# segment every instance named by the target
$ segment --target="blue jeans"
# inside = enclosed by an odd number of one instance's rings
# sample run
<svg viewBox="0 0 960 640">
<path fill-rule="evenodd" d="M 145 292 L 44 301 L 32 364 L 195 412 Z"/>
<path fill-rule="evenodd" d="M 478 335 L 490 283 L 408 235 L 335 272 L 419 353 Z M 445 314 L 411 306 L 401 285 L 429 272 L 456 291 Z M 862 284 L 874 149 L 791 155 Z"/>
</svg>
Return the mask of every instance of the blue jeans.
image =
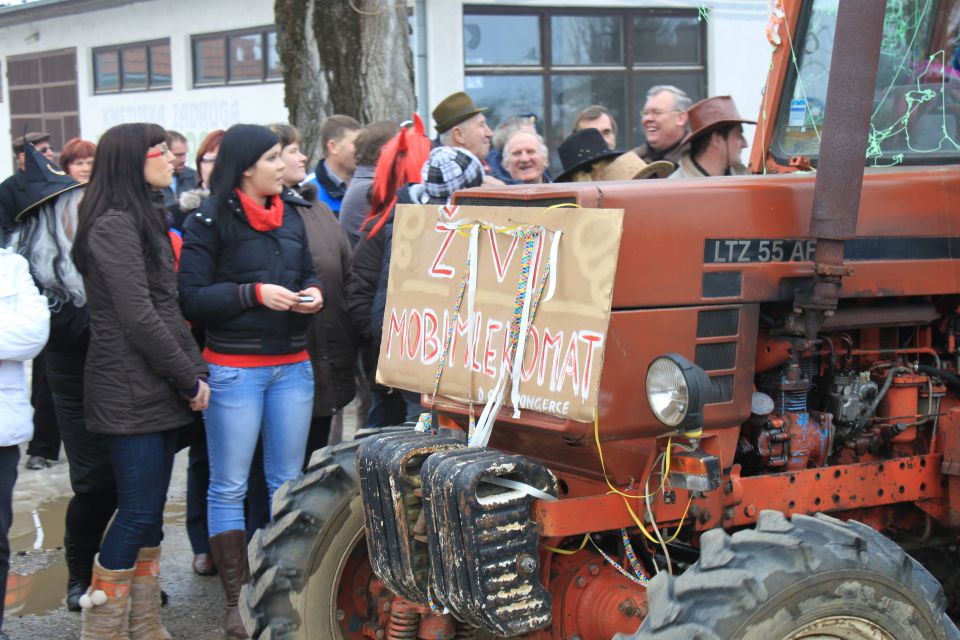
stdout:
<svg viewBox="0 0 960 640">
<path fill-rule="evenodd" d="M 204 413 L 210 471 L 210 482 L 208 492 L 208 530 L 211 537 L 227 531 L 245 529 L 244 504 L 251 463 L 258 440 L 262 438 L 267 488 L 271 496 L 283 483 L 296 478 L 300 475 L 311 420 L 314 384 L 310 361 L 286 365 L 243 368 L 209 365 L 211 395 L 209 407 Z"/>
<path fill-rule="evenodd" d="M 177 429 L 173 429 L 154 433 L 131 435 L 108 435 L 109 451 L 117 487 L 117 513 L 104 538 L 100 552 L 100 565 L 109 570 L 129 569 L 134 566 L 140 547 L 158 547 L 162 538 L 163 513 L 178 440 Z"/>
<path fill-rule="evenodd" d="M 19 446 L 10 446 L 0 447 L 0 626 L 2 626 L 3 618 L 3 611 L 9 567 L 10 548 L 8 534 L 12 522 L 13 514 L 12 507 L 14 486 L 17 478 L 17 468 L 20 457 Z"/>
</svg>

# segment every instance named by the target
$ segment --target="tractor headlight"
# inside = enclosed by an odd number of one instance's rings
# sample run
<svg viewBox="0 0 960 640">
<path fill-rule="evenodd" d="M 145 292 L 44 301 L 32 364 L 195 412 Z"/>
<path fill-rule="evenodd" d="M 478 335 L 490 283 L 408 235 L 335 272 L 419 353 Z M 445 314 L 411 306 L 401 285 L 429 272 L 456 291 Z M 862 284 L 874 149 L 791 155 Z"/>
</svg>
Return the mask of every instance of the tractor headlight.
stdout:
<svg viewBox="0 0 960 640">
<path fill-rule="evenodd" d="M 709 378 L 701 368 L 678 354 L 667 354 L 657 358 L 650 364 L 646 377 L 646 391 L 649 404 L 656 418 L 665 425 L 683 431 L 695 430 L 703 426 L 703 404 L 712 401 L 713 391 Z"/>
</svg>

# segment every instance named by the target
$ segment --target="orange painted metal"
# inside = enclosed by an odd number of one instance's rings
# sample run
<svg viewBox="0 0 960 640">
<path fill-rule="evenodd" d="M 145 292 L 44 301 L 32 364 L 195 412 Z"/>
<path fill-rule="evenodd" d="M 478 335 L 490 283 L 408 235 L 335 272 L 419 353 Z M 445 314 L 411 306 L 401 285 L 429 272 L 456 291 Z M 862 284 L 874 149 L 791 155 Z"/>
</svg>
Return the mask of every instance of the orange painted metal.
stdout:
<svg viewBox="0 0 960 640">
<path fill-rule="evenodd" d="M 760 335 L 757 342 L 755 372 L 760 373 L 769 371 L 788 362 L 799 340 L 778 336 Z"/>
<path fill-rule="evenodd" d="M 696 530 L 704 530 L 718 526 L 741 526 L 754 523 L 760 510 L 773 509 L 789 514 L 798 513 L 811 514 L 819 512 L 833 513 L 847 510 L 921 501 L 936 501 L 944 497 L 940 481 L 941 456 L 932 454 L 897 459 L 745 477 L 739 477 L 739 469 L 736 465 L 724 480 L 723 489 L 692 500 L 685 524 Z M 576 536 L 591 531 L 616 530 L 622 527 L 636 527 L 636 523 L 630 515 L 621 496 L 610 494 L 551 502 L 537 501 L 531 513 L 541 528 L 542 535 L 552 537 Z M 677 490 L 675 502 L 667 503 L 661 493 L 652 502 L 652 511 L 660 527 L 673 527 L 679 523 L 689 497 L 687 491 Z M 636 498 L 627 501 L 637 514 L 644 513 L 643 501 Z M 960 459 L 956 468 L 960 474 Z"/>
<path fill-rule="evenodd" d="M 763 92 L 763 100 L 751 151 L 749 170 L 753 173 L 789 171 L 791 167 L 783 167 L 776 164 L 774 159 L 765 154 L 773 137 L 773 133 L 776 122 L 774 117 L 779 106 L 779 102 L 786 80 L 787 73 L 792 61 L 791 44 L 793 31 L 799 19 L 801 4 L 800 0 L 786 0 L 783 4 L 783 19 L 772 25 L 781 43 L 774 49 L 770 69 Z M 794 164 L 802 166 L 800 161 Z"/>
<path fill-rule="evenodd" d="M 608 640 L 618 633 L 633 634 L 647 613 L 647 594 L 644 588 L 621 575 L 598 554 L 589 549 L 573 555 L 555 557 L 550 568 L 550 590 L 553 597 L 554 611 L 554 622 L 550 629 L 542 632 L 540 637 L 563 639 L 578 637 L 584 640 Z"/>
<path fill-rule="evenodd" d="M 900 433 L 893 438 L 892 442 L 910 442 L 916 439 L 917 433 L 916 422 L 921 418 L 918 414 L 918 407 L 921 387 L 927 387 L 929 379 L 926 375 L 904 374 L 894 374 L 894 378 L 890 387 L 879 405 L 877 415 L 878 422 L 895 427 L 901 424 L 909 425 Z"/>
</svg>

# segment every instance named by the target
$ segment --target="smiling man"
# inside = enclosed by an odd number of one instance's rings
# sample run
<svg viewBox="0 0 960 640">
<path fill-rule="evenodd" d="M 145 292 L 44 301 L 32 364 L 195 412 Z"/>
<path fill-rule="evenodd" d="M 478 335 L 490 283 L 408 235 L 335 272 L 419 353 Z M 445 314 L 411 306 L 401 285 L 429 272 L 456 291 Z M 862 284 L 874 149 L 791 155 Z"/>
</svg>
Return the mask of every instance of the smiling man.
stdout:
<svg viewBox="0 0 960 640">
<path fill-rule="evenodd" d="M 677 164 L 681 155 L 681 142 L 687 132 L 688 118 L 687 113 L 692 101 L 686 93 L 677 87 L 669 85 L 656 85 L 648 91 L 641 122 L 646 143 L 633 150 L 647 163 L 659 160 L 667 160 Z"/>
<path fill-rule="evenodd" d="M 547 149 L 542 139 L 538 134 L 523 130 L 517 130 L 509 137 L 504 145 L 503 158 L 504 167 L 515 182 L 523 184 L 538 184 L 550 181 L 545 177 L 545 171 L 547 164 Z"/>
</svg>

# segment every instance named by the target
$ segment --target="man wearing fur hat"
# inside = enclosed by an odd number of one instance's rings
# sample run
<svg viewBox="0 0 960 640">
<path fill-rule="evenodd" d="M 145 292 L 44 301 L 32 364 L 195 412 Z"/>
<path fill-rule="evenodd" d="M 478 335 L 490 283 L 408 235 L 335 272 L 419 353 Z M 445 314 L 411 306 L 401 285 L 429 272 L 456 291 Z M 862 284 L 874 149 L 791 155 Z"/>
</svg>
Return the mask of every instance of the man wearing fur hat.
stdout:
<svg viewBox="0 0 960 640">
<path fill-rule="evenodd" d="M 741 163 L 741 152 L 748 146 L 743 134 L 743 124 L 755 124 L 757 122 L 741 118 L 730 96 L 718 96 L 703 100 L 693 105 L 688 112 L 691 131 L 684 139 L 680 147 L 687 147 L 680 159 L 678 169 L 669 177 L 674 178 L 692 177 L 696 178 L 729 175 L 743 175 L 747 173 L 746 167 Z"/>
</svg>

